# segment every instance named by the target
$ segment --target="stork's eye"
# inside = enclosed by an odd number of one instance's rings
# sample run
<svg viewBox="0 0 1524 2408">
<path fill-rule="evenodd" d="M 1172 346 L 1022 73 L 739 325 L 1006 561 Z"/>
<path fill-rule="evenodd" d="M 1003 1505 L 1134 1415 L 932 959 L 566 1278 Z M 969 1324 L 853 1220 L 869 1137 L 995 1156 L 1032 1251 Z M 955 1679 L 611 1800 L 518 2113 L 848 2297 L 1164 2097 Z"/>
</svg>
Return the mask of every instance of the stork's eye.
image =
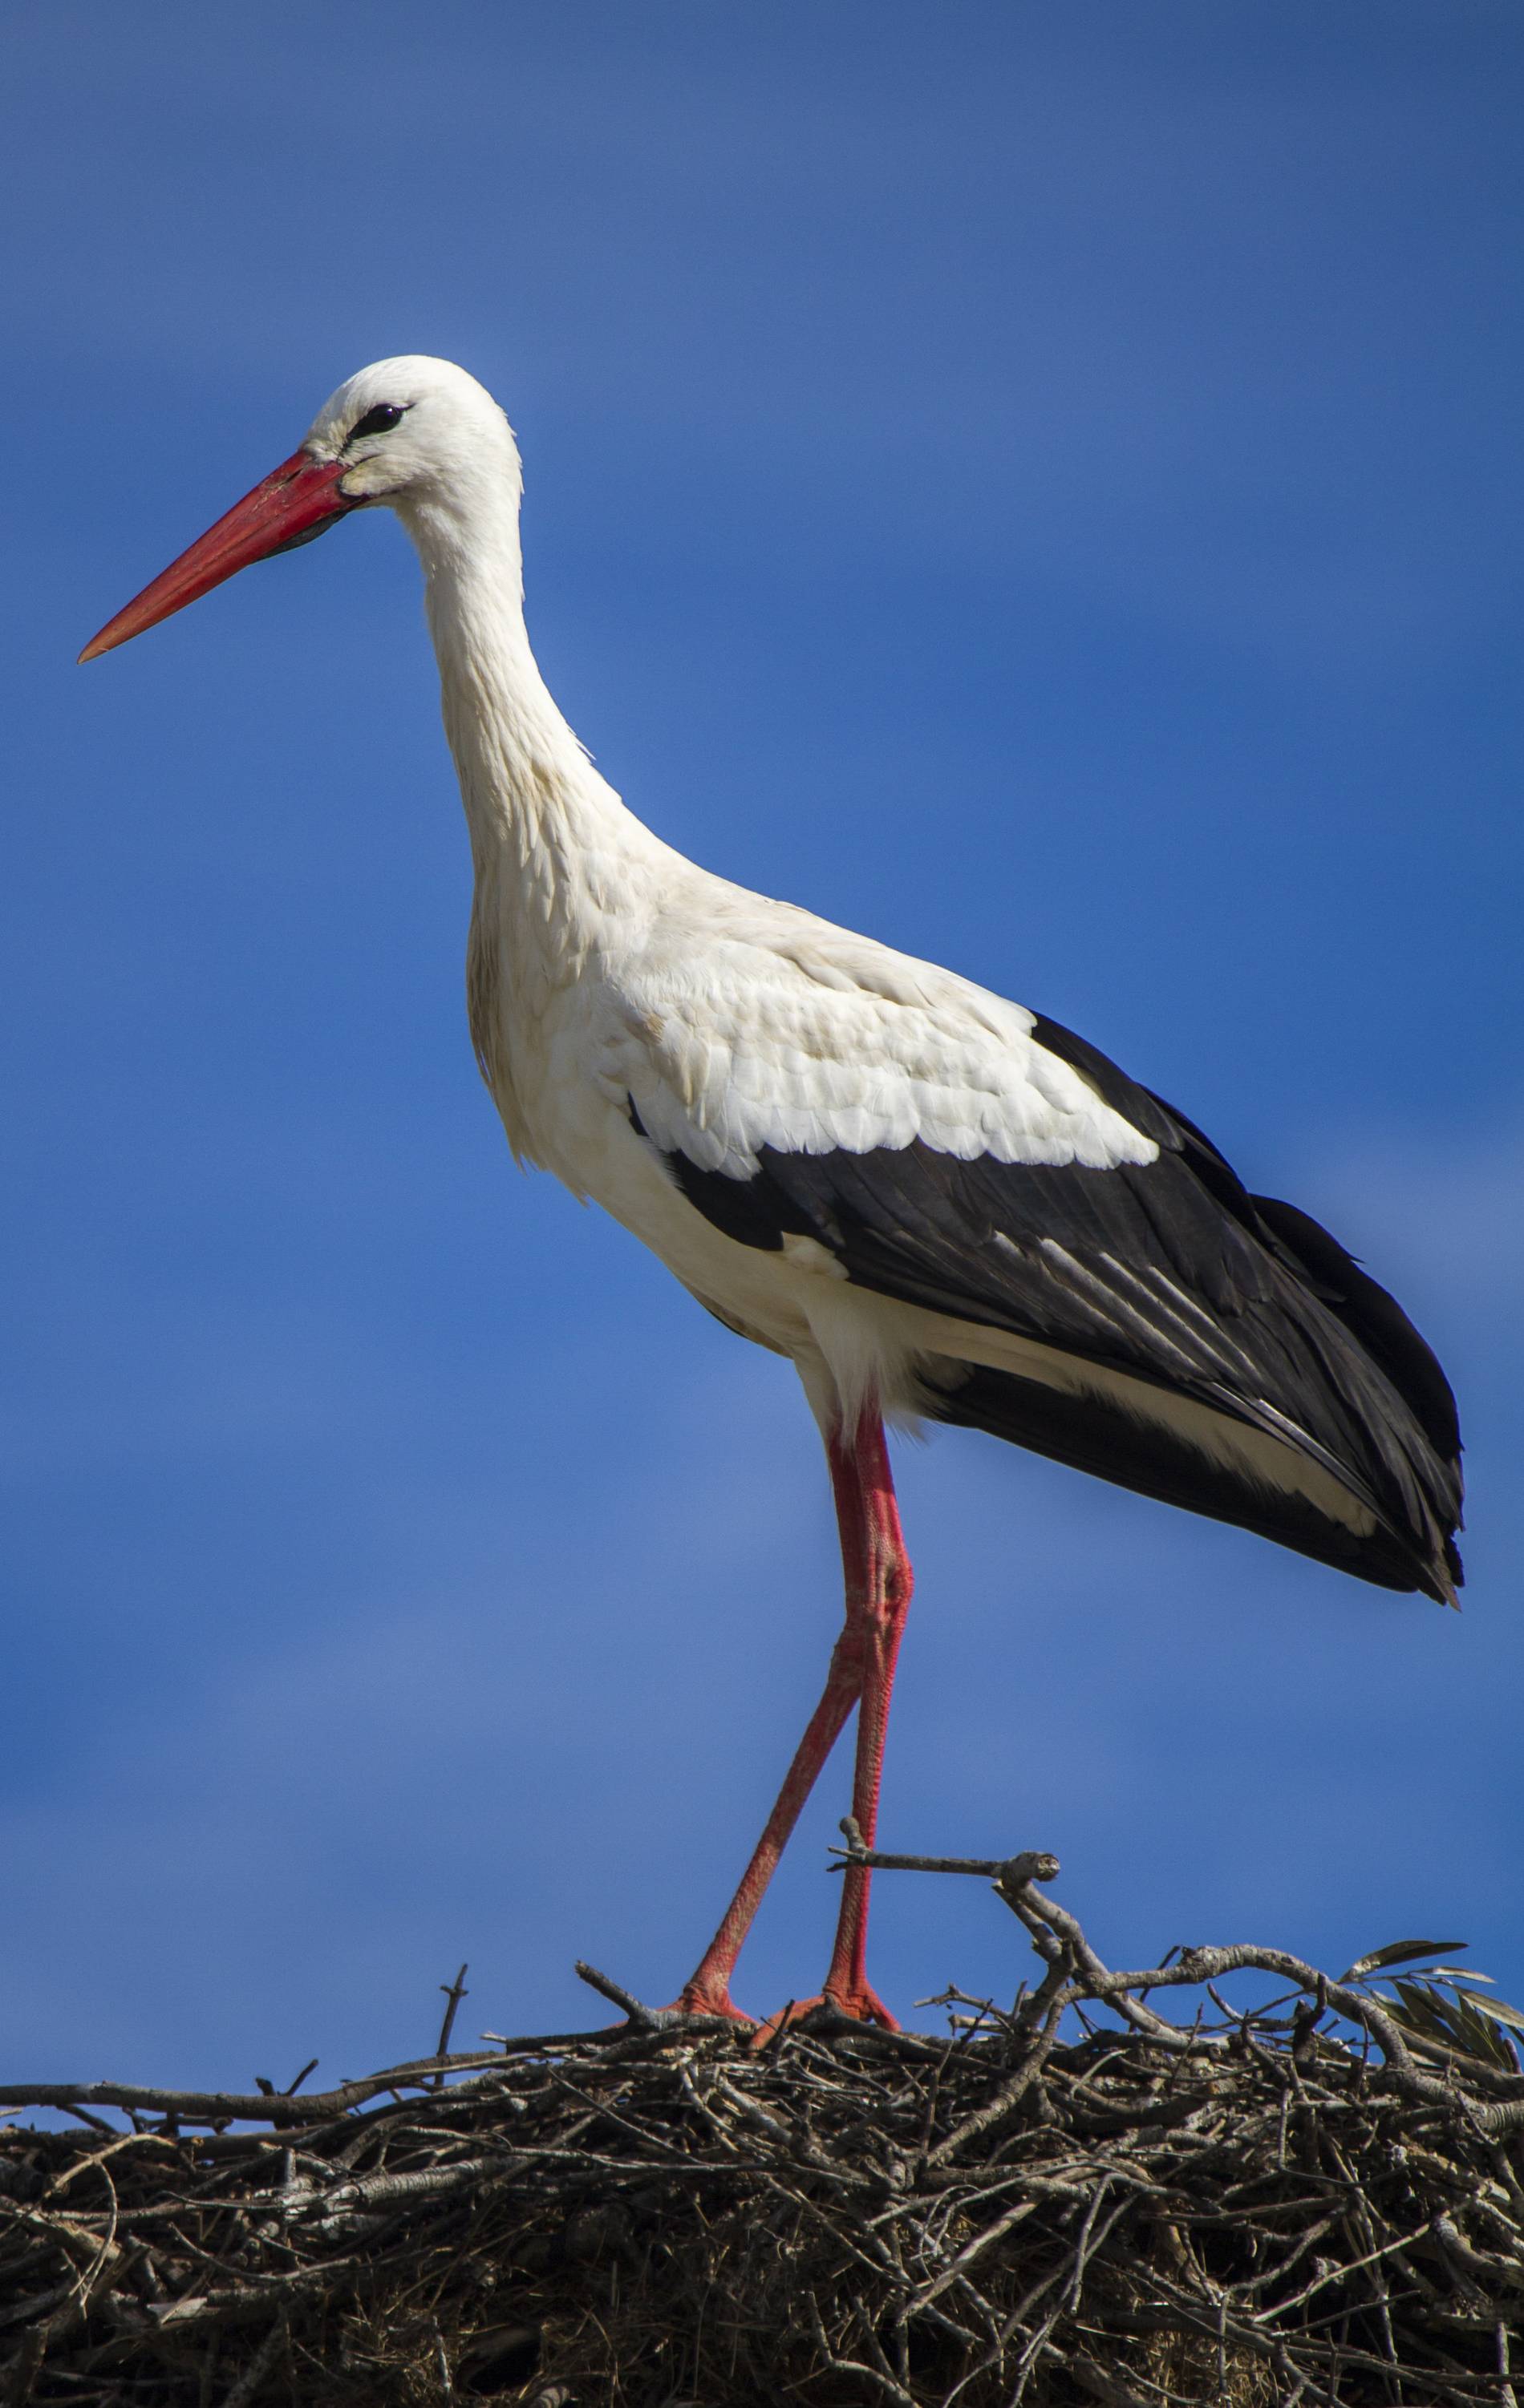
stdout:
<svg viewBox="0 0 1524 2408">
<path fill-rule="evenodd" d="M 379 405 L 366 413 L 351 430 L 348 443 L 360 437 L 390 431 L 397 425 L 404 414 L 404 408 L 394 405 Z"/>
</svg>

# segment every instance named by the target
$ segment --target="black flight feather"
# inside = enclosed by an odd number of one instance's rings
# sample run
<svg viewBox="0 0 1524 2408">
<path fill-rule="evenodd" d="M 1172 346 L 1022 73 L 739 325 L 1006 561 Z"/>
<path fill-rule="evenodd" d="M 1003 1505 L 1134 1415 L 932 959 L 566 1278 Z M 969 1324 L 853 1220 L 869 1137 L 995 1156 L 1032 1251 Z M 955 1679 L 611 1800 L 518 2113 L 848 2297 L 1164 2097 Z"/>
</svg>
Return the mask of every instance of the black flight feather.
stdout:
<svg viewBox="0 0 1524 2408">
<path fill-rule="evenodd" d="M 1143 1387 L 1128 1401 L 1100 1381 L 1076 1394 L 1000 1369 L 928 1365 L 928 1412 L 945 1421 L 977 1426 L 1140 1492 L 1239 1525 L 1379 1584 L 1448 1598 L 1460 1579 L 1459 1436 L 1452 1395 L 1436 1360 L 1399 1307 L 1316 1222 L 1291 1206 L 1249 1195 L 1221 1155 L 1190 1122 L 1070 1031 L 1039 1019 L 1033 1036 L 1160 1150 L 1156 1163 L 1102 1168 L 1014 1164 L 939 1154 L 918 1140 L 901 1149 L 810 1154 L 759 1148 L 759 1169 L 749 1178 L 701 1169 L 678 1151 L 664 1156 L 685 1197 L 718 1228 L 742 1244 L 776 1251 L 789 1233 L 812 1238 L 830 1251 L 854 1283 L 954 1318 L 1008 1331 Z M 1207 1454 L 1146 1410 L 1147 1390 L 1165 1390 L 1278 1440 L 1331 1474 L 1375 1519 L 1374 1531 L 1357 1533 L 1307 1498 Z"/>
</svg>

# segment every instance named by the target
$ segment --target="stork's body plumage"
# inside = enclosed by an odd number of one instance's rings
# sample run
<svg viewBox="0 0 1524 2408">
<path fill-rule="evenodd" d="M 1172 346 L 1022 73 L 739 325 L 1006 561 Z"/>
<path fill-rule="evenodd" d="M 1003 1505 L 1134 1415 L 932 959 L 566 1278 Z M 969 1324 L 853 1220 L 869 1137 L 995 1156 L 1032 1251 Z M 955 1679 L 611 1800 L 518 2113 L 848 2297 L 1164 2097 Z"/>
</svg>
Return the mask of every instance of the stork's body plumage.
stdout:
<svg viewBox="0 0 1524 2408">
<path fill-rule="evenodd" d="M 1439 1367 L 1399 1309 L 1317 1226 L 1286 1205 L 1249 1197 L 1214 1148 L 1180 1115 L 1068 1032 L 961 978 L 710 875 L 667 847 L 612 794 L 556 710 L 532 660 L 521 606 L 518 453 L 496 405 L 458 368 L 411 357 L 378 364 L 338 390 L 296 454 L 95 639 L 105 651 L 243 566 L 369 501 L 395 506 L 417 544 L 476 871 L 467 979 L 472 1039 L 514 1152 L 610 1211 L 728 1326 L 794 1360 L 826 1440 L 842 1528 L 848 1615 L 821 1701 L 745 1881 L 684 1999 L 694 2007 L 729 2013 L 728 1972 L 758 1896 L 818 1767 L 854 1706 L 860 1706 L 855 1813 L 870 1841 L 894 1659 L 910 1592 L 882 1425 L 924 1416 L 975 1425 L 1139 1490 L 1235 1523 L 1387 1586 L 1453 1598 L 1459 1492 L 1455 1410 Z M 862 1967 L 868 1876 L 850 1873 L 827 1994 L 853 2014 L 883 2014 Z"/>
</svg>

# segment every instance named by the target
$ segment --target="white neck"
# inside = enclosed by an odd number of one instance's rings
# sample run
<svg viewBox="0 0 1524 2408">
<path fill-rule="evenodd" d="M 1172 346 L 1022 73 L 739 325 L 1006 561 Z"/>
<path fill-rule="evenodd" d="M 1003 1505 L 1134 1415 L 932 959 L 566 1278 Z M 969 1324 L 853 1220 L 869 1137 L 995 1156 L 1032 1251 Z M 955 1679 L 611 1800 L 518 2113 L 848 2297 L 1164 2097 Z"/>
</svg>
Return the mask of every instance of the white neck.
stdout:
<svg viewBox="0 0 1524 2408">
<path fill-rule="evenodd" d="M 535 1099 L 547 1016 L 554 996 L 583 976 L 592 956 L 625 941 L 675 857 L 626 808 L 598 774 L 549 693 L 531 652 L 524 617 L 517 486 L 496 463 L 468 494 L 406 502 L 400 510 L 425 569 L 427 615 L 440 672 L 443 722 L 457 770 L 472 846 L 475 889 L 467 973 L 473 1036 L 515 1149 L 539 1157 Z"/>
<path fill-rule="evenodd" d="M 530 648 L 524 614 L 517 489 L 499 473 L 478 483 L 467 503 L 419 501 L 402 511 L 425 571 L 427 615 L 440 674 L 443 718 L 460 781 L 477 867 L 507 842 L 537 890 L 548 876 L 577 882 L 580 857 L 617 838 L 655 843 L 597 772 L 548 691 Z"/>
</svg>

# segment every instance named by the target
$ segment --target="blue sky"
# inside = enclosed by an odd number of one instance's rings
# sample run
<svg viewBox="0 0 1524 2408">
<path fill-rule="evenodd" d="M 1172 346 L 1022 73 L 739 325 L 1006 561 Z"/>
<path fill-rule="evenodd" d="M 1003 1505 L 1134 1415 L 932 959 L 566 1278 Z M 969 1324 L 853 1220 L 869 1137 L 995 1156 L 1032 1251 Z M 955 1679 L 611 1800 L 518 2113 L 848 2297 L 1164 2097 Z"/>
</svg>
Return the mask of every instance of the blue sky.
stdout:
<svg viewBox="0 0 1524 2408">
<path fill-rule="evenodd" d="M 553 690 L 631 807 L 709 865 L 965 970 L 1083 1030 L 1208 1127 L 1251 1183 L 1316 1211 L 1399 1292 L 1452 1370 L 1471 1442 L 1470 1588 L 1458 1619 L 959 1433 L 900 1454 L 903 1508 L 920 1574 L 885 1782 L 885 1843 L 961 1852 L 1056 1849 L 1066 1897 L 1115 1962 L 1186 1941 L 1264 1939 L 1338 1964 L 1411 1930 L 1472 1940 L 1475 1961 L 1520 1997 L 1520 1500 L 1519 446 L 1522 20 L 1474 0 L 769 6 L 476 5 L 121 9 L 53 0 L 10 10 L 5 140 L 9 731 L 3 922 L 6 1689 L 0 1785 L 7 1905 L 0 2022 L 7 2071 L 242 2082 L 320 2057 L 336 2077 L 431 2044 L 440 1982 L 470 1959 L 461 2036 L 585 2020 L 576 1955 L 664 1998 L 705 1942 L 817 1687 L 839 1607 L 827 1487 L 793 1374 L 713 1326 L 621 1232 L 512 1167 L 470 1058 L 461 998 L 467 860 L 407 542 L 382 513 L 242 580 L 89 671 L 71 664 L 93 630 L 292 445 L 341 376 L 396 350 L 453 355 L 500 394 L 525 450 L 530 625 Z M 874 1974 L 899 2008 L 949 1981 L 1009 1993 L 1029 1961 L 975 1885 L 881 1883 Z M 763 2009 L 819 1982 L 835 1894 L 820 1870 L 848 1781 L 834 1766 L 743 1960 L 737 1994 Z"/>
</svg>

